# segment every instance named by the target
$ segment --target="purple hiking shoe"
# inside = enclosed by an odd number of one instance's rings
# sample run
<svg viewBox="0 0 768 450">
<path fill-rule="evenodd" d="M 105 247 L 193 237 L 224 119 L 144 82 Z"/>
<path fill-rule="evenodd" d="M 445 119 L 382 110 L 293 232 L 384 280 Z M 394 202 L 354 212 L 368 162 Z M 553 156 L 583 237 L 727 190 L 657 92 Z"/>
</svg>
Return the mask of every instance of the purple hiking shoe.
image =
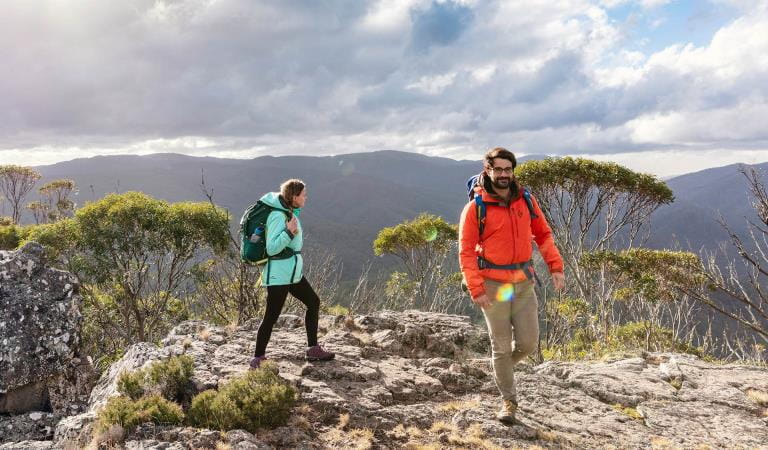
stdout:
<svg viewBox="0 0 768 450">
<path fill-rule="evenodd" d="M 311 347 L 306 351 L 306 359 L 309 361 L 327 361 L 331 360 L 335 358 L 335 353 L 324 350 L 319 344 L 315 346 Z"/>
<path fill-rule="evenodd" d="M 255 370 L 260 368 L 262 362 L 266 361 L 267 360 L 266 356 L 262 355 L 263 356 L 258 356 L 253 358 L 250 362 L 250 369 L 248 370 Z"/>
</svg>

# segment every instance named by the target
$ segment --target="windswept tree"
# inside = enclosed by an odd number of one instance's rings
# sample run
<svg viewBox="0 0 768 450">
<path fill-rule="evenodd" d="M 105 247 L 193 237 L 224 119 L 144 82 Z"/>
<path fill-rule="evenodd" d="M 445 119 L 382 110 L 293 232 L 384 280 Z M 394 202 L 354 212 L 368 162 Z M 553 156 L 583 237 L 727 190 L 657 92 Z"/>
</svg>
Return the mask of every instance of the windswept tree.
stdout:
<svg viewBox="0 0 768 450">
<path fill-rule="evenodd" d="M 65 217 L 71 216 L 75 206 L 74 202 L 70 199 L 70 195 L 75 192 L 76 185 L 74 181 L 69 179 L 58 179 L 50 182 L 42 186 L 38 191 L 43 199 L 48 211 L 48 221 L 55 221 Z"/>
<path fill-rule="evenodd" d="M 665 183 L 650 175 L 637 173 L 614 163 L 593 161 L 588 159 L 565 157 L 526 162 L 517 169 L 517 178 L 536 196 L 550 226 L 556 243 L 562 255 L 570 284 L 569 293 L 575 285 L 575 295 L 593 305 L 603 324 L 603 334 L 607 335 L 611 313 L 609 306 L 612 300 L 614 287 L 605 280 L 603 269 L 585 268 L 579 262 L 586 252 L 626 248 L 642 245 L 648 233 L 649 216 L 661 205 L 671 203 L 675 198 Z"/>
<path fill-rule="evenodd" d="M 33 188 L 35 184 L 41 177 L 40 173 L 31 168 L 15 165 L 0 165 L 0 191 L 11 206 L 11 218 L 14 224 L 18 224 L 21 216 L 23 200 L 26 196 Z"/>
<path fill-rule="evenodd" d="M 713 289 L 703 292 L 687 289 L 687 293 L 719 314 L 735 321 L 751 334 L 757 338 L 762 348 L 761 353 L 765 354 L 765 349 L 768 345 L 768 191 L 759 173 L 752 168 L 741 167 L 740 171 L 747 181 L 752 197 L 752 205 L 757 216 L 758 222 L 749 221 L 748 236 L 741 236 L 732 230 L 727 222 L 721 218 L 719 222 L 728 233 L 731 245 L 739 256 L 723 264 L 713 255 L 705 256 L 705 275 Z"/>
<path fill-rule="evenodd" d="M 617 286 L 613 300 L 619 303 L 619 308 L 612 309 L 617 316 L 613 323 L 634 323 L 644 334 L 644 350 L 664 350 L 671 351 L 680 350 L 689 344 L 701 342 L 696 338 L 697 330 L 697 306 L 685 292 L 695 292 L 699 294 L 707 291 L 708 285 L 700 257 L 690 252 L 634 248 L 618 251 L 599 251 L 585 254 L 580 262 L 584 268 L 605 271 L 607 280 Z M 668 332 L 672 338 L 668 340 L 651 338 Z"/>
<path fill-rule="evenodd" d="M 404 303 L 408 297 L 415 302 L 409 306 L 423 309 L 445 311 L 455 302 L 452 298 L 461 296 L 460 286 L 461 276 L 458 270 L 455 254 L 458 236 L 457 226 L 448 223 L 438 216 L 423 213 L 414 219 L 395 226 L 381 229 L 373 244 L 374 253 L 379 256 L 386 254 L 396 256 L 403 265 L 405 272 L 394 272 L 387 285 L 388 296 Z"/>
<path fill-rule="evenodd" d="M 94 354 L 112 353 L 134 342 L 153 342 L 161 338 L 175 322 L 188 317 L 184 293 L 191 281 L 191 270 L 197 260 L 205 255 L 225 251 L 229 242 L 228 215 L 206 203 L 183 202 L 170 204 L 138 192 L 129 192 L 124 194 L 111 194 L 78 210 L 72 218 L 36 227 L 27 237 L 48 247 L 52 257 L 58 257 L 70 271 L 77 275 L 82 284 L 87 337 Z"/>
<path fill-rule="evenodd" d="M 32 212 L 36 224 L 41 224 L 48 223 L 49 213 L 50 209 L 48 205 L 41 201 L 33 201 L 26 205 L 26 208 Z"/>
</svg>

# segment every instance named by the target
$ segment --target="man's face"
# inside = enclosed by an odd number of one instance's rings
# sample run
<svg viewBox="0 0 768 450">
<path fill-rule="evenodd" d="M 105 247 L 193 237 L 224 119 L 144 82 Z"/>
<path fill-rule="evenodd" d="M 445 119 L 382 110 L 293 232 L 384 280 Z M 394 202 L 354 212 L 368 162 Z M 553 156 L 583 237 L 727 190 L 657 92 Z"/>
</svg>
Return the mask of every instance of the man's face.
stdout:
<svg viewBox="0 0 768 450">
<path fill-rule="evenodd" d="M 500 189 L 505 189 L 509 188 L 513 177 L 513 169 L 512 162 L 508 160 L 500 158 L 494 158 L 492 166 L 486 168 L 486 172 L 490 178 L 493 186 Z"/>
</svg>

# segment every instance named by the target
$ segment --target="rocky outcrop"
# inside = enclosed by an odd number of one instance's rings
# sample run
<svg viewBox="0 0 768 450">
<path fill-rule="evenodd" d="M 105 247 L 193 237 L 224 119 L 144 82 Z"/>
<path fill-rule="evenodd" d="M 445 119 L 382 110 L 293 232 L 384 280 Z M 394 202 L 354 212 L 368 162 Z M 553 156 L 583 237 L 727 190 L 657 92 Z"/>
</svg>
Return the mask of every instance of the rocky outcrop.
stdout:
<svg viewBox="0 0 768 450">
<path fill-rule="evenodd" d="M 81 318 L 79 307 L 78 285 L 74 276 L 66 272 L 50 268 L 45 263 L 42 247 L 35 243 L 29 243 L 16 252 L 0 252 L 0 375 L 0 414 L 7 414 L 0 417 L 0 443 L 21 436 L 31 439 L 51 437 L 56 418 L 79 413 L 85 405 L 92 385 L 92 369 L 89 361 L 79 356 L 79 333 Z"/>
<path fill-rule="evenodd" d="M 335 361 L 323 363 L 304 362 L 305 336 L 301 319 L 287 314 L 280 319 L 268 349 L 268 357 L 279 366 L 281 376 L 295 384 L 302 398 L 287 426 L 254 434 L 239 430 L 224 433 L 180 427 L 143 426 L 127 437 L 126 448 L 214 448 L 218 444 L 228 444 L 232 449 L 261 448 L 348 448 L 352 447 L 401 448 L 409 443 L 445 447 L 494 447 L 600 448 L 610 446 L 629 448 L 761 447 L 768 443 L 768 368 L 712 364 L 692 356 L 676 354 L 646 354 L 592 363 L 549 362 L 536 366 L 524 363 L 518 367 L 519 425 L 505 426 L 492 419 L 500 401 L 490 373 L 486 331 L 472 325 L 466 317 L 412 311 L 403 313 L 384 312 L 356 317 L 323 317 L 321 321 L 322 343 L 338 354 Z M 104 375 L 91 395 L 87 413 L 62 420 L 56 428 L 57 445 L 82 445 L 89 437 L 89 427 L 98 408 L 116 393 L 116 379 L 120 372 L 148 366 L 153 361 L 184 353 L 192 356 L 195 362 L 194 383 L 199 390 L 215 387 L 246 370 L 253 349 L 258 321 L 239 328 L 223 328 L 192 320 L 178 325 L 159 346 L 136 344 Z"/>
</svg>

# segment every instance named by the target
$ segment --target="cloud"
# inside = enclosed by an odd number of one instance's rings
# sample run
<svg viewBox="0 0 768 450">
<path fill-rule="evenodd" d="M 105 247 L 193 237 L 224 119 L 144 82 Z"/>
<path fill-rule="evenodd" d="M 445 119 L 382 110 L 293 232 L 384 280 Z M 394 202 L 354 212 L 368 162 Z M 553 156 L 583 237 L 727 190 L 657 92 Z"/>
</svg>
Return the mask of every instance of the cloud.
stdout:
<svg viewBox="0 0 768 450">
<path fill-rule="evenodd" d="M 712 0 L 714 7 L 735 8 L 739 15 L 723 26 L 703 45 L 682 41 L 654 53 L 627 46 L 625 33 L 608 12 L 627 0 L 531 0 L 526 2 L 458 0 L 396 0 L 251 2 L 247 0 L 139 0 L 131 2 L 104 2 L 100 0 L 6 0 L 0 8 L 0 62 L 6 71 L 0 76 L 0 160 L 50 161 L 80 154 L 168 151 L 238 157 L 293 153 L 340 153 L 392 148 L 457 157 L 478 157 L 486 146 L 505 145 L 524 153 L 607 155 L 621 153 L 723 149 L 746 152 L 768 147 L 768 138 L 759 118 L 765 116 L 768 93 L 768 1 Z M 651 8 L 663 21 L 666 0 L 636 0 L 637 6 Z"/>
</svg>

